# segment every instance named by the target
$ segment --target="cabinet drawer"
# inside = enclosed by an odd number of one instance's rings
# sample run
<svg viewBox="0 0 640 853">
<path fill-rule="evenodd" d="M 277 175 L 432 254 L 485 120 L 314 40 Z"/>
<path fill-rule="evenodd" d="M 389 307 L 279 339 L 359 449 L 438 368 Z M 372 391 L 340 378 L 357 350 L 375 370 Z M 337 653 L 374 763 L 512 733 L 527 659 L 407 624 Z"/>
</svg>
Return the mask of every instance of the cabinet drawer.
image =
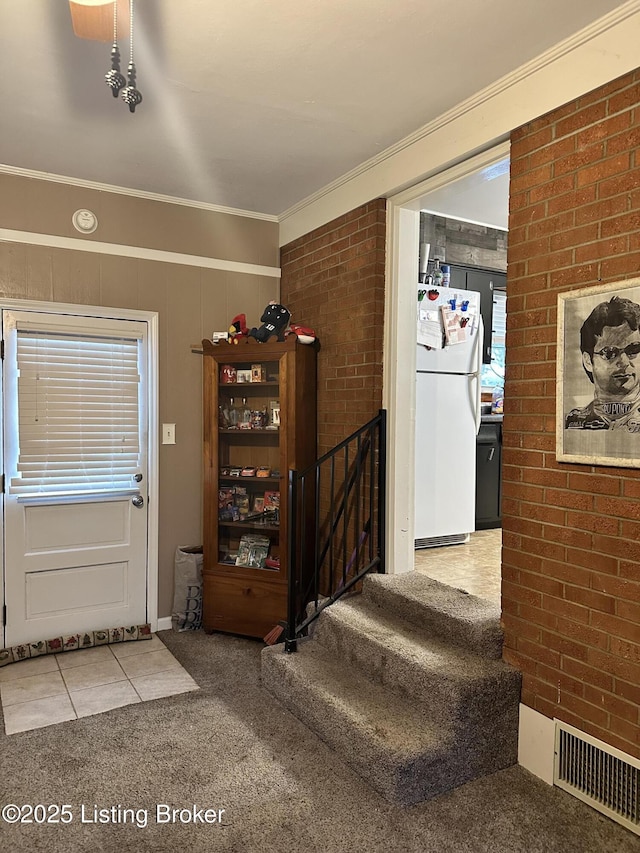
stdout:
<svg viewBox="0 0 640 853">
<path fill-rule="evenodd" d="M 206 632 L 218 631 L 262 638 L 282 620 L 286 619 L 287 597 L 286 585 L 246 578 L 214 577 L 205 574 L 203 578 L 203 625 Z"/>
</svg>

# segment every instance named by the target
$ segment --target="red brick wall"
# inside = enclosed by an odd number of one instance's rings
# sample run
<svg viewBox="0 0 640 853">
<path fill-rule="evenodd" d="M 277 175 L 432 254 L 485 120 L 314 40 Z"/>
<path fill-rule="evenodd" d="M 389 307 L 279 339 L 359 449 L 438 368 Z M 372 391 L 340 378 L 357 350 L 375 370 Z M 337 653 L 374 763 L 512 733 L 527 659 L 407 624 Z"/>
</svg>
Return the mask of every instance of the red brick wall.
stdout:
<svg viewBox="0 0 640 853">
<path fill-rule="evenodd" d="M 558 463 L 555 454 L 555 427 L 557 295 L 560 291 L 637 277 L 640 267 L 640 75 L 638 70 L 515 131 L 512 135 L 510 220 L 508 262 L 507 380 L 505 390 L 503 536 L 503 616 L 506 634 L 505 657 L 524 671 L 523 702 L 549 717 L 557 717 L 635 756 L 640 758 L 640 470 Z"/>
<path fill-rule="evenodd" d="M 386 201 L 379 198 L 350 212 L 283 247 L 281 251 L 281 301 L 292 312 L 292 321 L 314 328 L 321 344 L 318 359 L 318 452 L 320 456 L 376 415 L 382 404 L 382 367 L 386 216 Z"/>
</svg>

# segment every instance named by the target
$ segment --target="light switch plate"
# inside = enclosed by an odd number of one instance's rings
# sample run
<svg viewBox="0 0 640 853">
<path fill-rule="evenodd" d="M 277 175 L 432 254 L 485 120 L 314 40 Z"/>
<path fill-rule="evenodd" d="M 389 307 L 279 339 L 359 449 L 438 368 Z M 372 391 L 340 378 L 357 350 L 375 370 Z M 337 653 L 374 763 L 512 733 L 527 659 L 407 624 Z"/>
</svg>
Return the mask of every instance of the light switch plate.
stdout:
<svg viewBox="0 0 640 853">
<path fill-rule="evenodd" d="M 162 444 L 176 444 L 175 431 L 175 423 L 168 423 L 162 425 Z"/>
</svg>

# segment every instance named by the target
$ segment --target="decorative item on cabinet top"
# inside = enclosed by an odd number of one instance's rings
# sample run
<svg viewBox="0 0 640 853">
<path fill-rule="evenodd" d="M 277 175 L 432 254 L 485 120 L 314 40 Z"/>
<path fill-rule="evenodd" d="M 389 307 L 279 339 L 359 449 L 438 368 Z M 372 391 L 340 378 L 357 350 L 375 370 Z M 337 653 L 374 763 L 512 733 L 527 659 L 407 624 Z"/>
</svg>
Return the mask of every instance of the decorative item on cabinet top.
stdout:
<svg viewBox="0 0 640 853">
<path fill-rule="evenodd" d="M 310 327 L 297 323 L 290 322 L 288 326 L 283 330 L 275 326 L 269 337 L 265 339 L 262 329 L 249 329 L 246 324 L 246 314 L 238 314 L 233 320 L 227 331 L 221 332 L 213 332 L 211 339 L 206 339 L 216 346 L 235 345 L 248 343 L 259 344 L 297 340 L 298 343 L 319 348 L 319 341 L 314 330 Z M 254 364 L 250 364 L 253 378 L 242 381 L 265 381 L 265 376 L 260 377 L 253 372 Z M 203 350 L 200 344 L 191 344 L 191 352 L 202 355 Z M 264 317 L 269 307 L 283 308 L 283 306 L 275 306 L 275 302 L 270 304 L 265 311 Z M 288 311 L 284 310 L 288 316 Z"/>
</svg>

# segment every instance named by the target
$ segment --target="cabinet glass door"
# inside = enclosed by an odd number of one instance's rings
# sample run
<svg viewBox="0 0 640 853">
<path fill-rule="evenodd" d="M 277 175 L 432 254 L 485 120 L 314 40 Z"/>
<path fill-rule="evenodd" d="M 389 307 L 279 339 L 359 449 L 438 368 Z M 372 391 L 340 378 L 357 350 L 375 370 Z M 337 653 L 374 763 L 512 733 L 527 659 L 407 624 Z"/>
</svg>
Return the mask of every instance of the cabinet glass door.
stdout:
<svg viewBox="0 0 640 853">
<path fill-rule="evenodd" d="M 253 570 L 271 573 L 280 571 L 280 481 L 282 468 L 280 434 L 280 361 L 242 362 L 219 364 L 218 390 L 218 563 L 220 568 L 231 572 Z"/>
</svg>

